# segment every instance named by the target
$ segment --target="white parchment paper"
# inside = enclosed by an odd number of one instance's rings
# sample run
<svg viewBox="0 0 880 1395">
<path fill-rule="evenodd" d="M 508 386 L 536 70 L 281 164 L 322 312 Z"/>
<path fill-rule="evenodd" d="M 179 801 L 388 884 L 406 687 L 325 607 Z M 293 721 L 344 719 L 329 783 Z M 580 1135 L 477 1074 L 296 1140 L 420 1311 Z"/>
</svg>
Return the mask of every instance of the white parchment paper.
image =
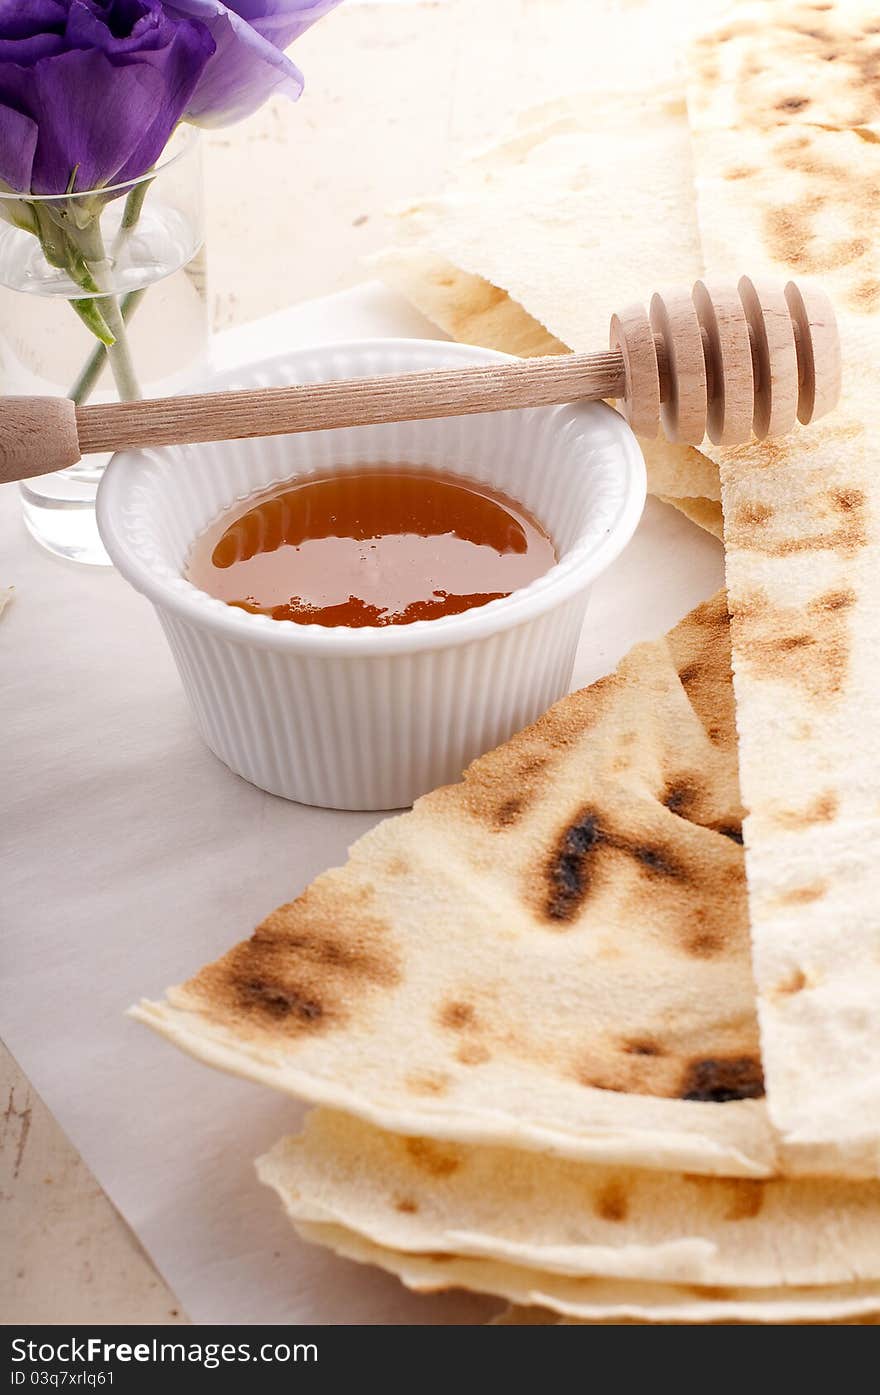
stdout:
<svg viewBox="0 0 880 1395">
<path fill-rule="evenodd" d="M 14 584 L 16 594 L 0 620 L 0 845 L 0 1033 L 195 1322 L 425 1323 L 482 1321 L 498 1304 L 465 1295 L 417 1297 L 380 1272 L 351 1264 L 300 1243 L 253 1172 L 253 1158 L 298 1123 L 297 1104 L 251 1084 L 222 1076 L 188 1059 L 122 1014 L 141 995 L 155 997 L 242 938 L 275 905 L 292 898 L 319 871 L 344 859 L 347 848 L 378 816 L 307 809 L 264 794 L 227 771 L 200 742 L 152 608 L 110 570 L 78 568 L 50 558 L 25 535 L 16 486 L 0 488 L 0 588 Z M 722 547 L 668 507 L 651 500 L 631 548 L 596 585 L 574 673 L 577 687 L 610 670 L 632 643 L 661 633 L 723 583 Z M 216 341 L 219 368 L 299 345 L 377 334 L 431 334 L 430 325 L 377 285 L 369 285 L 232 331 Z"/>
</svg>

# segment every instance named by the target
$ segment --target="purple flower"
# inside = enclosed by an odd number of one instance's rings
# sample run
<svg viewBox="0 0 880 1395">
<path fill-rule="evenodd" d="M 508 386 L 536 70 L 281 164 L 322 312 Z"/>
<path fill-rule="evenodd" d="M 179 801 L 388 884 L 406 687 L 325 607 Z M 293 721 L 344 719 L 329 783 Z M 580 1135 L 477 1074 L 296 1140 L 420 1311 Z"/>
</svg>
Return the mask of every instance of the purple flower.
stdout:
<svg viewBox="0 0 880 1395">
<path fill-rule="evenodd" d="M 198 19 L 154 0 L 0 0 L 0 180 L 13 191 L 50 194 L 87 190 L 132 179 L 147 171 L 156 162 L 176 125 L 186 111 L 216 45 L 209 28 Z"/>
<path fill-rule="evenodd" d="M 303 86 L 302 74 L 282 50 L 341 0 L 236 0 L 228 5 L 216 0 L 0 0 L 0 183 L 15 192 L 45 194 L 87 190 L 135 178 L 155 164 L 176 124 L 184 117 L 205 125 L 224 125 L 252 112 L 275 90 L 298 98 Z"/>
<path fill-rule="evenodd" d="M 166 9 L 171 13 L 200 20 L 208 27 L 217 45 L 216 54 L 206 68 L 188 108 L 187 117 L 202 125 L 226 125 L 251 113 L 277 90 L 296 99 L 302 91 L 303 79 L 298 67 L 282 52 L 310 26 L 339 4 L 341 0 L 231 0 L 227 5 L 216 0 L 167 0 Z"/>
</svg>

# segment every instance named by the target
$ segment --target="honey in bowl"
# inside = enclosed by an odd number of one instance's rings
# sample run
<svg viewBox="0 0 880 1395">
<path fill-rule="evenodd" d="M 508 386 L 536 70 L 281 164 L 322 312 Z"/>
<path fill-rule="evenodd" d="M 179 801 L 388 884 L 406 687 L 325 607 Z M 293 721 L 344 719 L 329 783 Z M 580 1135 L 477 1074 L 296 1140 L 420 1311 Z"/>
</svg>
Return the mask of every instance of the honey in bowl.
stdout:
<svg viewBox="0 0 880 1395">
<path fill-rule="evenodd" d="M 542 526 L 522 505 L 485 485 L 447 473 L 373 466 L 279 486 L 235 505 L 197 539 L 186 562 L 185 577 L 205 592 L 253 613 L 300 623 L 352 627 L 399 625 L 456 614 L 510 594 L 545 573 L 557 560 L 554 544 Z"/>
</svg>

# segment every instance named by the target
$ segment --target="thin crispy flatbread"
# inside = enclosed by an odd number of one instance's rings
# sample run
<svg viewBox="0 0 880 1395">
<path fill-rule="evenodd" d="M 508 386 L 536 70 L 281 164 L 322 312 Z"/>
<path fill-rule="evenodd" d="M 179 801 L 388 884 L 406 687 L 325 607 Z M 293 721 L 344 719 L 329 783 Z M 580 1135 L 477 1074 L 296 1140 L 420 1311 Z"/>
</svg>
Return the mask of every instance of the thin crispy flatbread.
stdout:
<svg viewBox="0 0 880 1395">
<path fill-rule="evenodd" d="M 844 0 L 840 3 L 786 3 L 782 0 L 763 0 L 759 3 L 738 3 L 725 18 L 696 40 L 689 59 L 696 79 L 688 98 L 695 125 L 774 128 L 790 123 L 841 128 L 869 128 L 880 120 L 880 20 L 875 0 Z"/>
<path fill-rule="evenodd" d="M 445 258 L 420 247 L 396 247 L 371 256 L 367 264 L 429 319 L 457 341 L 495 349 L 522 357 L 540 356 L 569 352 L 568 348 L 502 290 L 480 277 L 466 273 Z"/>
<path fill-rule="evenodd" d="M 880 172 L 880 136 L 866 131 L 837 130 L 791 123 L 771 129 L 698 127 L 694 134 L 697 186 L 705 262 L 708 275 L 736 276 L 744 266 L 752 277 L 764 276 L 777 283 L 791 277 L 820 279 L 838 311 L 858 317 L 880 313 L 880 200 L 876 197 Z"/>
<path fill-rule="evenodd" d="M 199 1058 L 312 1101 L 330 1105 L 397 1132 L 514 1145 L 563 1155 L 693 1171 L 759 1175 L 775 1169 L 774 1143 L 764 1112 L 745 908 L 726 606 L 723 593 L 696 610 L 663 640 L 636 647 L 614 675 L 556 705 L 540 721 L 471 766 L 462 783 L 422 797 L 410 813 L 381 823 L 354 846 L 347 866 L 320 876 L 297 901 L 277 911 L 245 942 L 159 1003 L 143 1003 L 135 1014 Z"/>
<path fill-rule="evenodd" d="M 669 83 L 635 94 L 594 92 L 558 103 L 546 118 L 461 164 L 445 193 L 413 202 L 399 211 L 395 225 L 402 245 L 426 248 L 462 269 L 504 290 L 563 343 L 575 350 L 593 350 L 607 343 L 611 314 L 656 285 L 660 249 L 652 230 L 663 229 L 662 261 L 664 282 L 688 284 L 701 273 L 701 247 L 693 211 L 693 172 L 684 93 L 679 83 Z"/>
<path fill-rule="evenodd" d="M 820 1286 L 741 1289 L 732 1286 L 717 1290 L 620 1280 L 565 1277 L 491 1260 L 440 1254 L 409 1254 L 379 1246 L 337 1225 L 304 1223 L 296 1227 L 302 1237 L 357 1262 L 374 1264 L 398 1276 L 407 1287 L 417 1292 L 431 1293 L 456 1288 L 497 1295 L 517 1305 L 542 1307 L 569 1318 L 613 1322 L 624 1318 L 668 1324 L 739 1321 L 757 1324 L 810 1323 L 880 1314 L 880 1285 L 871 1283 Z"/>
<path fill-rule="evenodd" d="M 293 1223 L 336 1224 L 390 1250 L 492 1259 L 549 1273 L 707 1286 L 804 1287 L 880 1279 L 880 1184 L 822 1179 L 772 1179 L 721 1178 L 601 1166 L 511 1149 L 465 1146 L 391 1134 L 339 1113 L 316 1109 L 307 1118 L 303 1134 L 281 1140 L 257 1165 L 260 1179 L 276 1191 Z"/>
<path fill-rule="evenodd" d="M 876 371 L 880 350 L 876 193 L 880 178 L 880 144 L 858 132 L 793 124 L 723 128 L 714 124 L 702 44 L 692 83 L 700 222 L 709 272 L 727 274 L 743 265 L 783 281 L 791 273 L 818 272 L 838 298 L 844 358 L 843 405 L 825 420 L 778 440 L 717 453 L 721 470 L 743 796 L 752 932 L 769 1111 L 782 1135 L 786 1168 L 870 1177 L 880 1175 L 880 802 L 880 630 L 880 485 L 873 448 L 880 426 Z M 821 75 L 813 59 L 798 76 L 821 92 Z"/>
<path fill-rule="evenodd" d="M 720 502 L 704 498 L 679 498 L 662 495 L 661 500 L 675 508 L 692 522 L 722 540 L 724 535 L 723 514 Z"/>
<path fill-rule="evenodd" d="M 511 1305 L 487 1324 L 495 1326 L 592 1325 L 606 1325 L 606 1319 L 579 1319 L 563 1318 L 547 1309 Z M 827 1319 L 813 1317 L 804 1324 L 788 1322 L 770 1322 L 764 1325 L 880 1325 L 880 1314 L 870 1314 L 861 1317 Z M 616 1318 L 613 1325 L 651 1325 L 648 1319 Z M 741 1320 L 726 1319 L 706 1320 L 719 1325 L 752 1325 Z"/>
</svg>

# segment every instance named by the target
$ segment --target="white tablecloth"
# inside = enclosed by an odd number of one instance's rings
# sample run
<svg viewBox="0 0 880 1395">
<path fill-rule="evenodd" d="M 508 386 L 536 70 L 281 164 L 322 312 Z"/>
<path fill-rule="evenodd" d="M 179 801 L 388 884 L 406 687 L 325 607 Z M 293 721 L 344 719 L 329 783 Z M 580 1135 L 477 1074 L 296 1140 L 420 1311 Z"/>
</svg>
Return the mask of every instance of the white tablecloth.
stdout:
<svg viewBox="0 0 880 1395">
<path fill-rule="evenodd" d="M 0 489 L 0 587 L 15 585 L 15 598 L 0 620 L 0 782 L 3 792 L 3 833 L 0 869 L 0 1033 L 195 1322 L 477 1322 L 495 1306 L 461 1294 L 419 1299 L 382 1274 L 331 1257 L 296 1240 L 273 1195 L 256 1182 L 251 1160 L 300 1119 L 297 1103 L 196 1064 L 122 1015 L 141 994 L 154 997 L 244 936 L 275 905 L 292 897 L 320 870 L 344 859 L 346 848 L 377 816 L 307 809 L 264 794 L 230 773 L 202 745 L 191 722 L 171 658 L 149 605 L 110 571 L 67 566 L 43 553 L 23 532 L 15 486 Z M 714 540 L 652 500 L 633 544 L 596 587 L 576 666 L 577 685 L 608 671 L 633 641 L 658 635 L 723 582 L 722 551 Z M 431 333 L 427 323 L 375 284 L 232 331 L 217 340 L 217 366 L 225 367 L 291 346 L 365 335 Z"/>
</svg>

